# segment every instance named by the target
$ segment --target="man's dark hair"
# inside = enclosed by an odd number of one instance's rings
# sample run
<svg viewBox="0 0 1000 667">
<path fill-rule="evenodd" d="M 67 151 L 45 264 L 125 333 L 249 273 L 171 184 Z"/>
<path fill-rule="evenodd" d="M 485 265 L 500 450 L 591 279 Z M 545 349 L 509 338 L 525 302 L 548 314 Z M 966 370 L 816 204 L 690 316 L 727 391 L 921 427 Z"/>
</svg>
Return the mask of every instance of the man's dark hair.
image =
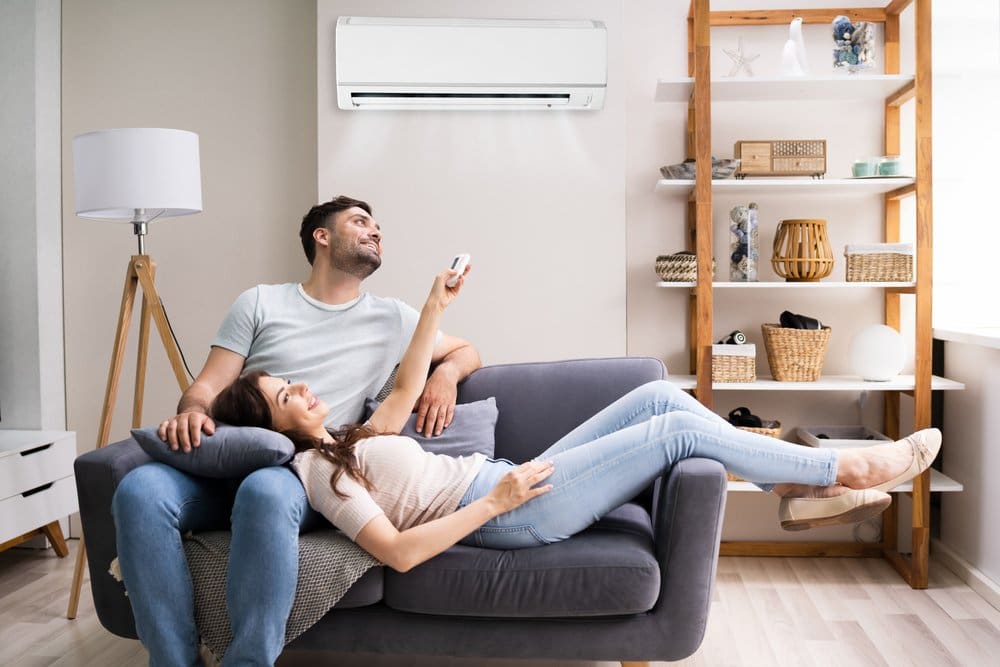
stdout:
<svg viewBox="0 0 1000 667">
<path fill-rule="evenodd" d="M 358 206 L 372 216 L 372 210 L 369 204 L 363 201 L 344 196 L 338 196 L 327 202 L 313 206 L 303 218 L 299 233 L 305 255 L 310 265 L 314 262 L 316 252 L 313 232 L 320 227 L 328 227 L 328 223 L 336 213 Z"/>
</svg>

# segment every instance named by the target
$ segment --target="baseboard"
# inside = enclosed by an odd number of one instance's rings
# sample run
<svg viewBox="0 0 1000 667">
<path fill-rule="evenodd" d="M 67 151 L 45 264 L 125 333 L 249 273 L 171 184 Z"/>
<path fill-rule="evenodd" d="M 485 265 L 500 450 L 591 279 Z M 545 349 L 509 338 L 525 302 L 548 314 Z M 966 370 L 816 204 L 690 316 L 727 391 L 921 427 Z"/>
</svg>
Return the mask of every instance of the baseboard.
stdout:
<svg viewBox="0 0 1000 667">
<path fill-rule="evenodd" d="M 943 543 L 938 539 L 933 539 L 931 543 L 931 551 L 934 558 L 952 572 L 996 609 L 1000 610 L 1000 583 L 994 581 L 988 577 Z"/>
</svg>

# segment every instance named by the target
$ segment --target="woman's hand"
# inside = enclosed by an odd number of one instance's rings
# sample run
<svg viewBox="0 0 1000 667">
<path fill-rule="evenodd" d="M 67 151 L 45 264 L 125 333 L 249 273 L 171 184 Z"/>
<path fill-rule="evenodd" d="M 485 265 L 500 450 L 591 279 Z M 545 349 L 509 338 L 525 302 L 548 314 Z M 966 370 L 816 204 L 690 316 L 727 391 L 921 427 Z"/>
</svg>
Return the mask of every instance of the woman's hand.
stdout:
<svg viewBox="0 0 1000 667">
<path fill-rule="evenodd" d="M 464 283 L 465 277 L 471 269 L 471 265 L 467 265 L 462 274 L 458 277 L 457 281 L 453 287 L 448 287 L 447 282 L 455 276 L 456 272 L 450 269 L 445 270 L 436 276 L 429 295 L 427 299 L 427 305 L 433 305 L 443 311 L 459 294 Z"/>
<path fill-rule="evenodd" d="M 491 501 L 500 515 L 512 510 L 535 497 L 548 492 L 553 488 L 551 484 L 535 487 L 553 473 L 554 467 L 552 462 L 529 461 L 518 466 L 504 475 L 497 483 L 487 496 Z"/>
</svg>

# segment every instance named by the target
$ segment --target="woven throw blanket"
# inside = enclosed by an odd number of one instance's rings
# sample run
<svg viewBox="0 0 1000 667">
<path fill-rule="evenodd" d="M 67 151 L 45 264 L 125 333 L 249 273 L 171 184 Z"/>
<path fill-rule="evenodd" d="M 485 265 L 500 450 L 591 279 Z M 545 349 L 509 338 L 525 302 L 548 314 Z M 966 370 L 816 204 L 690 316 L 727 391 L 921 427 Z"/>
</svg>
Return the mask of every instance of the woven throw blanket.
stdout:
<svg viewBox="0 0 1000 667">
<path fill-rule="evenodd" d="M 285 644 L 289 643 L 308 629 L 328 612 L 357 580 L 372 566 L 379 565 L 378 561 L 338 531 L 330 529 L 303 534 L 299 539 L 299 568 L 296 594 L 286 627 Z M 206 532 L 184 536 L 184 544 L 195 592 L 195 614 L 202 641 L 219 659 L 223 656 L 232 640 L 232 632 L 226 606 L 225 592 L 230 545 L 230 532 Z"/>
</svg>

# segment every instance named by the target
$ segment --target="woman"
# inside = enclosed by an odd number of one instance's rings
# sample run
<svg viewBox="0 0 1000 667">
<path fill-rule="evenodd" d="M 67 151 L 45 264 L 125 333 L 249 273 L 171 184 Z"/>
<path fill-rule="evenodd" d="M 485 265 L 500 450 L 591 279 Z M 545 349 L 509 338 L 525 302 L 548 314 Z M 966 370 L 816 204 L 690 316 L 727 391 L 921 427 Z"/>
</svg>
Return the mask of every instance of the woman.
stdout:
<svg viewBox="0 0 1000 667">
<path fill-rule="evenodd" d="M 301 477 L 311 505 L 372 555 L 402 573 L 458 543 L 504 549 L 538 546 L 570 537 L 639 493 L 680 459 L 694 456 L 715 459 L 738 475 L 782 496 L 780 511 L 783 528 L 794 530 L 862 520 L 881 513 L 891 501 L 886 491 L 926 470 L 938 452 L 941 433 L 931 428 L 894 443 L 851 450 L 809 448 L 736 429 L 669 382 L 657 381 L 635 389 L 569 433 L 534 460 L 518 465 L 477 455 L 456 458 L 425 453 L 414 440 L 398 435 L 410 414 L 427 374 L 435 335 L 442 312 L 460 292 L 464 277 L 452 288 L 445 283 L 454 273 L 446 270 L 435 278 L 392 392 L 365 423 L 330 432 L 323 426 L 327 408 L 306 386 L 258 372 L 248 373 L 218 395 L 212 407 L 212 416 L 226 423 L 270 428 L 289 435 L 299 450 L 293 465 Z"/>
</svg>

